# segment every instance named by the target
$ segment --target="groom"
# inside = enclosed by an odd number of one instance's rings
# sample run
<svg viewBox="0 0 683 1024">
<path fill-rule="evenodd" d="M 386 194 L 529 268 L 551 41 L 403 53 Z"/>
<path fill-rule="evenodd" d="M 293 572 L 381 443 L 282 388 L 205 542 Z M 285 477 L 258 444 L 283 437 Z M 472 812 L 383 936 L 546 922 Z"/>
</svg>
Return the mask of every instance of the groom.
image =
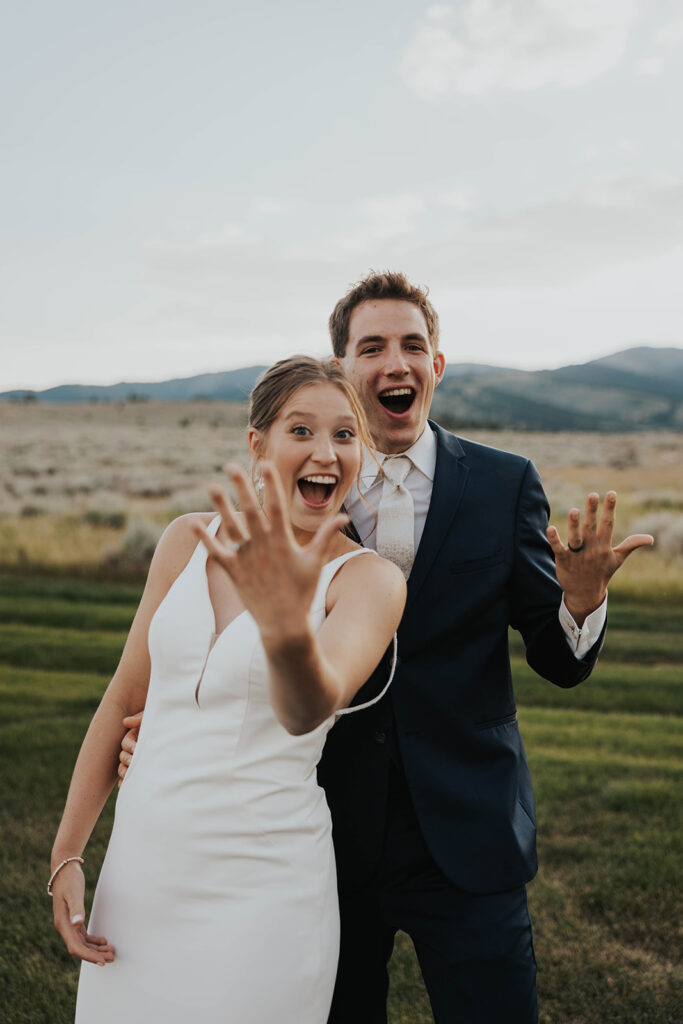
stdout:
<svg viewBox="0 0 683 1024">
<path fill-rule="evenodd" d="M 397 929 L 407 932 L 414 942 L 437 1024 L 532 1024 L 537 1020 L 534 953 L 524 884 L 536 874 L 534 801 L 528 767 L 516 716 L 507 639 L 510 624 L 522 633 L 530 666 L 555 684 L 570 688 L 587 677 L 595 664 L 604 632 L 607 582 L 631 550 L 653 540 L 641 534 L 611 548 L 616 496 L 608 493 L 599 523 L 597 494 L 588 497 L 583 524 L 576 509 L 570 515 L 567 547 L 548 524 L 548 507 L 537 472 L 529 460 L 458 438 L 427 420 L 433 393 L 444 373 L 436 313 L 423 290 L 411 285 L 402 274 L 370 274 L 337 303 L 330 320 L 333 349 L 361 396 L 385 475 L 368 456 L 361 471 L 361 487 L 350 495 L 349 511 L 360 540 L 397 560 L 408 576 L 408 598 L 398 636 L 400 661 L 387 697 L 361 714 L 344 716 L 329 733 L 318 772 L 332 812 L 342 925 L 340 962 L 330 1024 L 382 1024 L 386 1021 L 387 967 Z M 384 684 L 383 665 L 356 698 L 360 703 Z M 123 740 L 121 776 L 133 750 L 134 729 Z"/>
<path fill-rule="evenodd" d="M 599 523 L 597 494 L 588 497 L 583 525 L 577 509 L 570 512 L 568 547 L 548 524 L 548 506 L 537 472 L 528 460 L 456 437 L 427 420 L 434 389 L 443 377 L 445 359 L 439 350 L 438 317 L 425 292 L 397 273 L 370 274 L 338 302 L 329 320 L 334 352 L 359 392 L 385 473 L 368 457 L 347 507 L 361 542 L 398 561 L 408 576 L 407 604 L 398 635 L 399 664 L 389 694 L 373 709 L 341 719 L 328 738 L 318 773 L 331 809 L 338 870 L 342 929 L 340 964 L 330 1024 L 381 1024 L 386 1021 L 387 967 L 398 928 L 412 936 L 437 1024 L 533 1024 L 537 1019 L 534 952 L 524 884 L 537 873 L 534 800 L 526 757 L 517 722 L 507 641 L 510 624 L 522 633 L 530 666 L 557 686 L 572 687 L 591 674 L 606 625 L 606 583 L 632 549 L 653 540 L 639 535 L 611 548 L 616 496 L 608 493 Z M 375 685 L 371 679 L 356 701 L 367 699 Z"/>
</svg>

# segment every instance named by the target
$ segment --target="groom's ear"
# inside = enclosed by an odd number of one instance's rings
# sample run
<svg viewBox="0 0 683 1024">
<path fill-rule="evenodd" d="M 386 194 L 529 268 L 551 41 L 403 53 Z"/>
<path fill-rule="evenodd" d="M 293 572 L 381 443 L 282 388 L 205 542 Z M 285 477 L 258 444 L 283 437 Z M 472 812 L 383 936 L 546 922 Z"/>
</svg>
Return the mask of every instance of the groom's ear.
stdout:
<svg viewBox="0 0 683 1024">
<path fill-rule="evenodd" d="M 435 374 L 435 387 L 439 384 L 443 378 L 445 370 L 445 358 L 442 352 L 438 351 L 433 355 L 433 363 Z"/>
</svg>

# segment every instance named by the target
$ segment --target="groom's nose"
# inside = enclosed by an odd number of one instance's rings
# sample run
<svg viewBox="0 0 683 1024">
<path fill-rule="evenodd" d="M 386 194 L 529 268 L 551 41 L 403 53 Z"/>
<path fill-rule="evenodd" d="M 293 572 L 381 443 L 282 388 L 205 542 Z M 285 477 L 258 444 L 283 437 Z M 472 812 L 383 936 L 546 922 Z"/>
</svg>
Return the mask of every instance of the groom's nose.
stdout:
<svg viewBox="0 0 683 1024">
<path fill-rule="evenodd" d="M 392 346 L 386 350 L 383 371 L 386 376 L 397 376 L 406 374 L 409 369 L 405 353 L 400 346 Z"/>
</svg>

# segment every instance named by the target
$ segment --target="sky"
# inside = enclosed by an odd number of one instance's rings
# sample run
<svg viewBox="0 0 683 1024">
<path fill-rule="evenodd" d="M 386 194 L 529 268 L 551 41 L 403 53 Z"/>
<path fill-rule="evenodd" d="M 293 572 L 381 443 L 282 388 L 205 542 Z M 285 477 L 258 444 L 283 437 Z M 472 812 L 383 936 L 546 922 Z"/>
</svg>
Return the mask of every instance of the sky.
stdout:
<svg viewBox="0 0 683 1024">
<path fill-rule="evenodd" d="M 336 300 L 371 269 L 400 269 L 429 290 L 441 319 L 442 348 L 448 360 L 538 369 L 585 361 L 639 344 L 683 347 L 683 154 L 679 104 L 683 93 L 683 7 L 679 0 L 466 0 L 445 4 L 347 0 L 343 5 L 299 0 L 122 0 L 106 5 L 84 0 L 24 0 L 5 15 L 0 51 L 2 161 L 0 165 L 0 391 L 75 383 L 159 380 L 270 362 L 294 352 L 328 354 L 327 318 Z"/>
</svg>

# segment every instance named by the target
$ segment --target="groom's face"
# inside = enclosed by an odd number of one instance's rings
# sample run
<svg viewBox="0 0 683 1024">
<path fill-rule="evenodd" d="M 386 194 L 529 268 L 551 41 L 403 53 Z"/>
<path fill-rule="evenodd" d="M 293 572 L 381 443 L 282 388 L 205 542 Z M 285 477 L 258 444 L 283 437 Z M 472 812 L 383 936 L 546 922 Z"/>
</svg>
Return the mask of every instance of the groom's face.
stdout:
<svg viewBox="0 0 683 1024">
<path fill-rule="evenodd" d="M 347 348 L 341 363 L 359 393 L 377 449 L 386 454 L 395 454 L 406 450 L 419 438 L 425 426 L 435 388 L 444 374 L 444 356 L 432 349 L 424 316 L 417 306 L 405 300 L 381 299 L 363 302 L 355 308 L 350 318 Z"/>
</svg>

